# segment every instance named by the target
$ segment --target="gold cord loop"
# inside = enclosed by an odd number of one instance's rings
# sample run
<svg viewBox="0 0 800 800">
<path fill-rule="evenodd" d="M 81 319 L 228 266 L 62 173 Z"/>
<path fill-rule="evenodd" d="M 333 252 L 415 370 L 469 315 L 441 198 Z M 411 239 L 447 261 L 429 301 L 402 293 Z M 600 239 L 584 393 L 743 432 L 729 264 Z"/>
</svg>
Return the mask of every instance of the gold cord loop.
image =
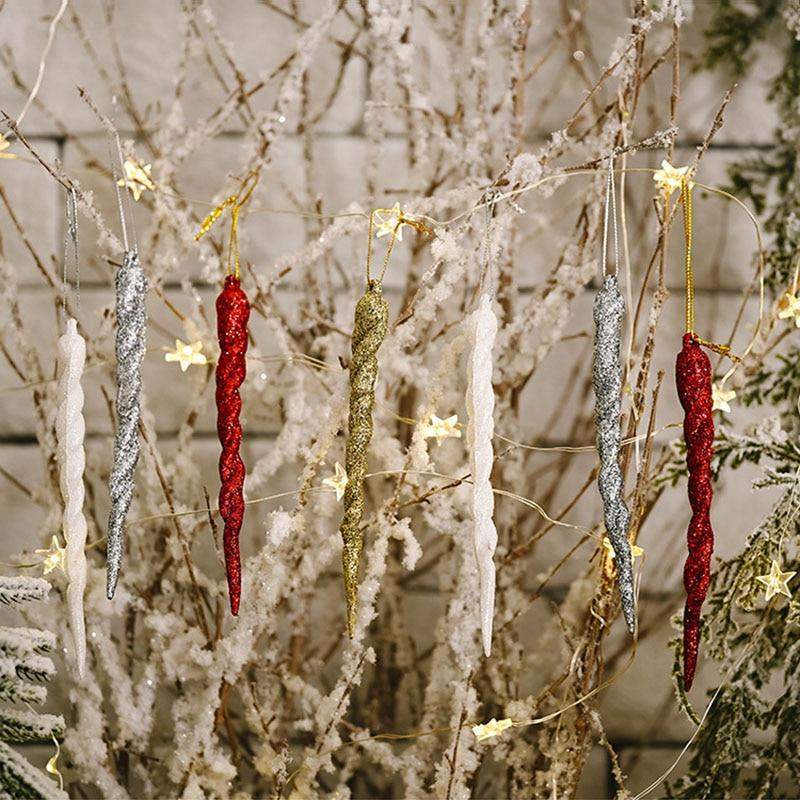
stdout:
<svg viewBox="0 0 800 800">
<path fill-rule="evenodd" d="M 259 172 L 251 172 L 243 180 L 238 194 L 229 196 L 213 209 L 202 222 L 200 227 L 194 237 L 195 241 L 199 241 L 211 228 L 227 208 L 231 208 L 231 226 L 228 246 L 226 266 L 226 275 L 234 275 L 236 279 L 240 277 L 240 261 L 238 239 L 238 230 L 239 216 L 242 208 L 250 199 L 259 181 Z"/>
<path fill-rule="evenodd" d="M 695 341 L 702 346 L 719 354 L 727 357 L 736 363 L 741 363 L 741 358 L 731 352 L 730 345 L 720 344 L 703 339 L 697 336 L 694 329 L 695 321 L 695 288 L 692 258 L 693 220 L 693 213 L 691 193 L 691 181 L 684 175 L 681 181 L 681 202 L 683 206 L 683 213 L 685 240 L 685 253 L 684 257 L 686 289 L 686 333 L 691 334 Z"/>
<path fill-rule="evenodd" d="M 684 256 L 686 291 L 686 333 L 694 334 L 695 313 L 694 302 L 694 280 L 692 260 L 693 216 L 690 181 L 684 176 L 681 182 L 681 200 L 683 207 L 683 213 L 685 240 L 685 252 Z"/>
<path fill-rule="evenodd" d="M 420 220 L 413 217 L 407 217 L 401 211 L 393 228 L 384 258 L 380 275 L 377 280 L 377 284 L 383 281 L 399 230 L 403 225 L 407 225 L 423 235 L 430 235 L 434 232 L 429 226 Z M 372 210 L 369 216 L 368 239 L 366 266 L 366 275 L 367 283 L 370 284 L 373 280 L 371 276 L 372 256 L 372 243 L 374 228 L 374 218 L 376 214 L 387 213 L 394 213 L 394 209 L 377 208 Z"/>
</svg>

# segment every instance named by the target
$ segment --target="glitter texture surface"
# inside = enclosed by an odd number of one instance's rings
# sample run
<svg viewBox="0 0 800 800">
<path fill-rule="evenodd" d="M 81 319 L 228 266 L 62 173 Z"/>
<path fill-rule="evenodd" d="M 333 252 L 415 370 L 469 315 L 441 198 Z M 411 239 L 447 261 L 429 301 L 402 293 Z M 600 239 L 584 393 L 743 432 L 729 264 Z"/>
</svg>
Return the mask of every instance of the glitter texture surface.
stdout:
<svg viewBox="0 0 800 800">
<path fill-rule="evenodd" d="M 484 653 L 487 658 L 491 655 L 491 650 L 496 584 L 496 573 L 493 559 L 498 537 L 493 519 L 494 507 L 494 495 L 491 483 L 491 474 L 494 462 L 492 439 L 494 434 L 494 391 L 492 383 L 493 362 L 492 353 L 498 325 L 489 294 L 484 294 L 468 322 L 468 337 L 471 350 L 468 361 L 468 382 L 466 396 L 466 405 L 468 417 L 467 435 L 472 483 L 470 504 L 473 520 L 473 540 L 478 570 L 481 635 Z"/>
<path fill-rule="evenodd" d="M 693 334 L 688 333 L 683 336 L 683 347 L 676 360 L 676 382 L 680 401 L 685 413 L 684 424 L 684 436 L 687 450 L 688 492 L 692 515 L 687 534 L 688 553 L 684 569 L 684 584 L 686 592 L 684 615 L 684 686 L 687 691 L 691 688 L 697 663 L 699 644 L 701 609 L 709 587 L 711 558 L 713 550 L 713 532 L 710 519 L 712 492 L 711 466 L 714 436 L 710 361 Z"/>
<path fill-rule="evenodd" d="M 240 454 L 242 435 L 240 415 L 242 405 L 239 389 L 246 376 L 247 327 L 250 311 L 249 301 L 237 277 L 230 275 L 225 278 L 225 285 L 216 302 L 218 336 L 220 351 L 216 372 L 217 431 L 222 448 L 219 461 L 220 488 L 219 497 L 219 510 L 224 522 L 223 545 L 231 611 L 234 616 L 238 614 L 241 596 L 241 566 L 239 536 L 243 521 L 245 508 L 243 490 L 245 475 L 245 466 Z"/>
<path fill-rule="evenodd" d="M 86 342 L 79 333 L 75 319 L 68 319 L 65 333 L 58 339 L 59 402 L 56 420 L 57 453 L 61 494 L 64 504 L 62 527 L 66 542 L 65 566 L 69 583 L 66 594 L 69 619 L 75 651 L 75 662 L 79 677 L 83 677 L 85 671 L 86 645 L 84 610 L 87 564 L 85 551 L 87 524 L 83 511 L 85 454 L 84 444 L 85 424 L 83 413 L 84 397 L 81 382 L 85 364 Z"/>
<path fill-rule="evenodd" d="M 368 451 L 373 432 L 372 414 L 375 400 L 375 387 L 378 371 L 377 352 L 387 333 L 388 321 L 388 306 L 378 282 L 371 280 L 365 293 L 356 305 L 351 347 L 349 417 L 346 450 L 346 469 L 348 480 L 344 496 L 344 513 L 340 528 L 343 544 L 343 571 L 347 611 L 347 627 L 350 637 L 354 634 L 357 611 L 359 562 L 363 544 L 363 534 L 360 527 L 365 505 L 364 480 L 367 469 Z"/>
<path fill-rule="evenodd" d="M 594 303 L 595 336 L 593 378 L 595 395 L 596 439 L 600 465 L 598 484 L 603 503 L 606 532 L 614 551 L 614 560 L 623 614 L 629 630 L 633 633 L 635 626 L 635 602 L 631 550 L 628 538 L 630 514 L 625 502 L 623 477 L 619 462 L 622 374 L 620 356 L 622 324 L 625 308 L 616 276 L 607 275 Z"/>
<path fill-rule="evenodd" d="M 147 280 L 135 249 L 125 252 L 123 266 L 116 273 L 116 314 L 117 326 L 115 347 L 117 363 L 116 377 L 117 383 L 116 409 L 117 421 L 113 461 L 109 485 L 111 503 L 107 539 L 107 595 L 110 600 L 115 592 L 123 555 L 125 518 L 131 503 L 134 489 L 134 478 L 139 452 L 139 433 L 141 381 L 141 366 L 145 351 L 147 317 L 145 304 L 147 288 Z"/>
</svg>

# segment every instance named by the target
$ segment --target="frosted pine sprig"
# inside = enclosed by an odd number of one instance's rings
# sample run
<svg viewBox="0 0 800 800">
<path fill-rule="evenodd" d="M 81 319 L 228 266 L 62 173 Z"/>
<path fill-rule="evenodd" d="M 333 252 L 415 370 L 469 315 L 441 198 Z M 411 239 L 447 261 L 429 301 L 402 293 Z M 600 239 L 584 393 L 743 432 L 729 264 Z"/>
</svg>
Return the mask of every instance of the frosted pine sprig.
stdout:
<svg viewBox="0 0 800 800">
<path fill-rule="evenodd" d="M 64 502 L 63 531 L 66 541 L 66 570 L 69 582 L 67 590 L 68 613 L 75 649 L 75 657 L 78 675 L 83 677 L 85 667 L 86 643 L 83 600 L 86 583 L 86 567 L 85 547 L 87 532 L 87 523 L 83 512 L 85 455 L 84 443 L 85 425 L 83 414 L 84 395 L 81 384 L 86 352 L 85 339 L 78 333 L 76 320 L 68 319 L 65 333 L 58 341 L 58 354 L 60 378 L 58 388 L 59 403 L 56 424 L 61 493 Z"/>
<path fill-rule="evenodd" d="M 21 663 L 16 659 L 0 657 L 0 700 L 11 703 L 43 703 L 46 698 L 46 690 L 44 686 L 34 684 L 20 676 L 18 669 Z"/>
<path fill-rule="evenodd" d="M 63 717 L 49 714 L 39 714 L 34 712 L 4 708 L 0 713 L 0 739 L 4 741 L 23 742 L 41 740 L 63 735 L 65 725 Z"/>
<path fill-rule="evenodd" d="M 0 580 L 0 602 L 5 604 L 10 605 L 32 600 L 41 600 L 47 597 L 51 585 L 43 579 L 23 576 L 16 576 L 8 577 L 2 576 Z"/>
<path fill-rule="evenodd" d="M 468 419 L 467 434 L 472 482 L 471 508 L 474 522 L 474 544 L 479 574 L 481 631 L 484 653 L 488 657 L 491 651 L 495 588 L 495 571 L 493 556 L 497 542 L 497 534 L 493 520 L 494 500 L 490 477 L 493 464 L 493 428 L 494 394 L 492 383 L 492 350 L 497 330 L 497 320 L 488 294 L 484 294 L 469 321 L 468 337 L 471 350 L 468 363 L 468 382 L 466 401 Z"/>
<path fill-rule="evenodd" d="M 5 655 L 18 657 L 32 653 L 44 653 L 51 652 L 55 649 L 56 643 L 55 635 L 48 631 L 30 628 L 0 628 L 0 653 Z"/>
<path fill-rule="evenodd" d="M 68 795 L 55 783 L 4 743 L 0 742 L 0 784 L 7 793 L 3 796 L 18 798 L 44 798 L 48 800 L 68 800 Z"/>
</svg>

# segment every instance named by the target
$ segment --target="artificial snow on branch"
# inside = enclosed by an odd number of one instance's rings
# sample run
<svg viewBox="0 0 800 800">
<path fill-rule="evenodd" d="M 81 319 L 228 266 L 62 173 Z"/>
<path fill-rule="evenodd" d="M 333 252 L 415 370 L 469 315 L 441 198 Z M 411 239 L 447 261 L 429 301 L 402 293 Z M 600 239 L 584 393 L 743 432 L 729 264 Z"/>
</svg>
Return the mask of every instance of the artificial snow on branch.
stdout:
<svg viewBox="0 0 800 800">
<path fill-rule="evenodd" d="M 40 714 L 33 711 L 2 707 L 0 711 L 0 797 L 4 791 L 11 798 L 56 798 L 63 800 L 68 797 L 59 787 L 4 743 L 42 742 L 63 735 L 66 726 L 61 715 Z M 47 632 L 24 628 L 0 627 L 0 700 L 10 703 L 43 703 L 46 697 L 45 687 L 37 685 L 49 680 L 56 674 L 53 662 L 42 654 L 53 650 L 55 643 L 53 635 Z M 0 578 L 0 595 L 5 603 L 16 605 L 32 600 L 41 600 L 47 597 L 50 585 L 42 579 L 18 576 Z"/>
</svg>

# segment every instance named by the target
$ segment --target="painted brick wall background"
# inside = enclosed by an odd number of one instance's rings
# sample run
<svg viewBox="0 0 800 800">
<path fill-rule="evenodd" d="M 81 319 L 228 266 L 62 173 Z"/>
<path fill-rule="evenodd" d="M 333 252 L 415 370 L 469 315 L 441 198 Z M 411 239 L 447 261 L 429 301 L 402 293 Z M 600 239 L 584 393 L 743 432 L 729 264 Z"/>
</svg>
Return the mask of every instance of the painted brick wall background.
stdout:
<svg viewBox="0 0 800 800">
<path fill-rule="evenodd" d="M 690 724 L 664 712 L 671 704 L 669 617 L 682 604 L 680 529 L 687 517 L 683 486 L 676 488 L 666 505 L 673 512 L 648 520 L 640 539 L 648 557 L 641 613 L 657 631 L 643 642 L 633 667 L 603 695 L 601 706 L 611 739 L 621 752 L 633 786 L 644 786 L 678 754 L 691 730 Z M 107 141 L 94 115 L 78 96 L 76 86 L 85 87 L 102 109 L 113 109 L 113 100 L 96 64 L 115 65 L 100 0 L 73 0 L 82 25 L 80 31 L 67 17 L 57 33 L 39 98 L 24 120 L 23 131 L 43 157 L 61 160 L 94 195 L 97 207 L 113 221 L 115 200 L 109 183 L 92 164 L 108 162 Z M 36 257 L 52 272 L 58 269 L 63 237 L 63 191 L 40 167 L 21 161 L 0 161 L 0 183 L 26 235 L 24 240 L 4 208 L 0 214 L 3 253 L 17 271 L 22 313 L 48 366 L 52 367 L 56 333 L 56 293 L 43 281 Z M 332 106 L 324 106 L 341 62 L 341 42 L 326 41 L 309 72 L 310 95 L 322 111 L 312 139 L 316 188 L 329 211 L 365 200 L 369 179 L 362 169 L 368 148 L 363 129 L 368 75 L 364 58 L 350 60 Z M 25 493 L 39 483 L 44 468 L 37 446 L 29 397 L 6 359 L 0 359 L 0 500 L 4 520 L 0 561 L 43 545 L 37 532 L 43 514 Z M 696 205 L 698 306 L 707 337 L 725 336 L 738 312 L 740 293 L 753 276 L 754 232 L 741 213 L 715 198 L 698 197 Z M 151 109 L 168 105 L 174 93 L 173 78 L 182 47 L 179 0 L 124 0 L 116 3 L 114 25 L 120 33 L 127 82 L 146 121 Z M 587 361 L 592 295 L 588 289 L 571 315 L 567 338 L 536 374 L 525 395 L 530 409 L 524 431 L 502 432 L 521 440 L 581 446 L 592 433 L 572 430 L 574 414 L 591 406 L 591 392 L 573 391 L 565 408 L 560 387 L 574 378 L 574 365 Z M 299 3 L 210 0 L 238 62 L 246 75 L 268 74 L 291 53 L 298 34 L 326 5 L 320 0 Z M 775 115 L 766 98 L 768 79 L 779 62 L 775 53 L 765 52 L 737 90 L 701 169 L 703 183 L 724 184 L 726 164 L 771 146 Z M 0 0 L 0 41 L 5 67 L 0 70 L 0 107 L 13 117 L 19 112 L 29 87 L 35 76 L 56 0 Z M 681 35 L 683 75 L 676 163 L 687 163 L 732 79 L 723 74 L 691 70 L 703 48 L 702 31 L 709 3 L 695 2 L 695 19 Z M 566 231 L 576 186 L 569 183 L 547 198 L 530 198 L 520 249 L 517 288 L 528 293 L 547 275 L 560 231 L 553 220 L 563 216 Z M 571 114 L 586 89 L 566 58 L 553 58 L 530 85 L 526 137 L 533 151 Z M 771 505 L 772 496 L 750 491 L 751 473 L 745 468 L 720 481 L 714 515 L 720 556 L 732 554 Z M 603 64 L 615 39 L 623 32 L 627 3 L 560 3 L 535 3 L 530 53 L 542 53 L 571 5 L 584 12 L 598 61 Z M 178 183 L 186 196 L 208 200 L 218 196 L 241 153 L 241 126 L 233 123 L 179 168 Z M 682 330 L 683 294 L 678 231 L 669 251 L 668 284 L 671 294 L 656 346 L 657 366 L 667 372 L 657 425 L 681 419 L 670 373 Z M 256 267 L 271 265 L 319 231 L 300 217 L 264 215 L 244 225 L 241 246 Z M 168 448 L 183 418 L 185 386 L 157 355 L 145 361 L 145 387 L 161 443 Z M 99 311 L 110 303 L 109 269 L 96 245 L 96 233 L 83 220 L 81 314 L 90 331 L 101 323 Z M 292 133 L 281 139 L 265 205 L 289 208 L 291 194 L 304 197 L 304 140 Z M 101 385 L 109 387 L 107 373 L 96 371 L 85 379 L 89 460 L 107 458 L 111 425 Z M 449 92 L 447 59 L 421 25 L 415 33 L 436 98 L 446 107 Z M 217 451 L 212 404 L 202 407 L 195 453 L 209 484 L 213 486 Z M 394 199 L 392 189 L 409 190 L 401 173 L 406 142 L 399 133 L 388 144 L 380 183 L 385 199 Z M 584 797 L 606 797 L 610 786 L 608 758 L 600 748 L 591 756 L 581 790 Z M 247 421 L 249 454 L 267 451 L 279 421 L 266 411 Z M 211 67 L 185 87 L 183 106 L 194 114 L 213 103 Z M 553 509 L 584 479 L 591 454 L 581 454 L 563 471 L 563 488 L 550 500 Z M 151 303 L 153 348 L 170 344 L 176 327 L 162 305 Z M 634 276 L 641 278 L 654 224 L 631 232 Z M 649 204 L 652 193 L 649 177 L 630 178 L 628 202 L 632 216 Z M 536 554 L 536 567 L 545 572 L 573 542 L 556 538 Z M 399 308 L 405 255 L 400 251 L 386 284 L 394 312 Z M 201 279 L 202 263 L 180 265 L 210 308 L 215 290 Z M 591 496 L 570 511 L 570 520 L 584 525 L 598 516 L 598 500 Z M 436 602 L 436 585 L 415 582 L 421 618 Z M 179 307 L 187 287 L 171 281 L 163 290 Z M 732 422 L 739 430 L 758 416 L 738 408 Z M 563 593 L 579 566 L 560 575 L 555 591 Z M 280 300 L 291 306 L 297 287 L 283 285 Z M 641 102 L 648 110 L 663 101 L 649 90 Z M 294 475 L 280 474 L 274 490 L 293 486 Z M 270 87 L 256 99 L 260 109 L 271 106 Z M 636 165 L 655 166 L 658 159 L 643 153 Z M 712 684 L 716 676 L 700 671 L 699 684 Z M 735 342 L 746 342 L 751 330 L 744 324 Z M 135 210 L 143 225 L 149 211 L 143 204 Z M 592 58 L 584 62 L 593 80 L 597 77 Z M 754 318 L 756 304 L 749 302 L 745 319 Z M 274 11 L 299 6 L 299 16 Z M 67 702 L 61 686 L 52 702 Z"/>
</svg>

